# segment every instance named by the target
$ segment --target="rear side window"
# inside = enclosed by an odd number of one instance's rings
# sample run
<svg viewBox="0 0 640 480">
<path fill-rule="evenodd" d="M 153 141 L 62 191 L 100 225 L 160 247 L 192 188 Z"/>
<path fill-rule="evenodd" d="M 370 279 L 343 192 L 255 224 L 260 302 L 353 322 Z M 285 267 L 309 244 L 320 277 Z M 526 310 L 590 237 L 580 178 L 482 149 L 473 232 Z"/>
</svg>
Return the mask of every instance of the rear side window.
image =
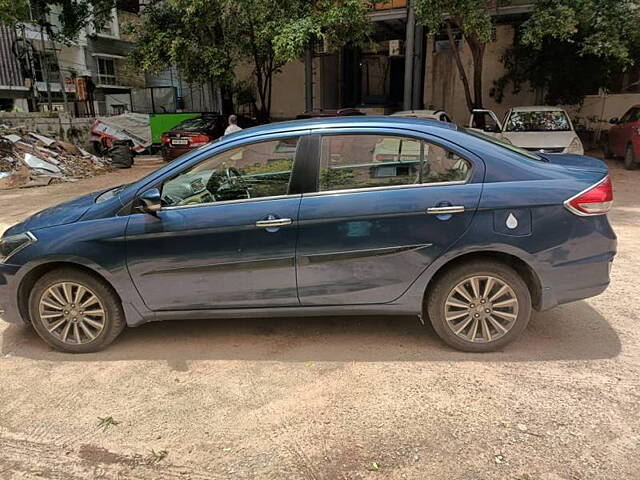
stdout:
<svg viewBox="0 0 640 480">
<path fill-rule="evenodd" d="M 455 181 L 466 181 L 471 169 L 468 161 L 437 145 L 412 138 L 400 136 L 370 135 L 338 135 L 322 137 L 321 150 L 320 183 L 320 191 L 327 191 L 446 182 Z"/>
</svg>

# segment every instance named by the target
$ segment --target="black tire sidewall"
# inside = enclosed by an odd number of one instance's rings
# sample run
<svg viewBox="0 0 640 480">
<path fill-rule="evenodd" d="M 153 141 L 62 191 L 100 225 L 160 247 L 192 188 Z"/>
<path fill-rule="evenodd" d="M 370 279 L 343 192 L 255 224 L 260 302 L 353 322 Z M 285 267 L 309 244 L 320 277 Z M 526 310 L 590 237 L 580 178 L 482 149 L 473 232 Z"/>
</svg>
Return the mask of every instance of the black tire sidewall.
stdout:
<svg viewBox="0 0 640 480">
<path fill-rule="evenodd" d="M 629 144 L 625 150 L 624 161 L 624 165 L 625 169 L 630 170 L 634 170 L 638 168 L 638 164 L 636 162 L 635 155 L 633 150 L 633 146 Z"/>
<path fill-rule="evenodd" d="M 30 293 L 29 300 L 29 313 L 31 322 L 36 332 L 45 342 L 56 350 L 72 353 L 88 353 L 98 351 L 110 344 L 117 337 L 124 327 L 125 323 L 121 305 L 116 295 L 106 283 L 87 273 L 71 269 L 61 269 L 49 272 L 36 282 Z M 95 339 L 89 343 L 77 345 L 64 343 L 49 333 L 39 316 L 39 301 L 44 292 L 52 285 L 64 281 L 77 283 L 91 290 L 100 300 L 105 310 L 105 327 Z"/>
<path fill-rule="evenodd" d="M 469 352 L 490 352 L 500 349 L 517 338 L 525 329 L 530 319 L 532 310 L 531 297 L 528 287 L 518 273 L 510 267 L 501 263 L 488 260 L 489 261 L 476 261 L 458 266 L 453 268 L 438 279 L 427 297 L 427 313 L 434 329 L 441 339 L 450 346 L 459 350 Z M 518 301 L 518 316 L 511 330 L 497 340 L 485 343 L 475 343 L 466 341 L 457 336 L 446 324 L 444 311 L 446 299 L 453 288 L 463 280 L 472 276 L 482 276 L 487 275 L 496 277 L 510 286 L 514 292 Z"/>
</svg>

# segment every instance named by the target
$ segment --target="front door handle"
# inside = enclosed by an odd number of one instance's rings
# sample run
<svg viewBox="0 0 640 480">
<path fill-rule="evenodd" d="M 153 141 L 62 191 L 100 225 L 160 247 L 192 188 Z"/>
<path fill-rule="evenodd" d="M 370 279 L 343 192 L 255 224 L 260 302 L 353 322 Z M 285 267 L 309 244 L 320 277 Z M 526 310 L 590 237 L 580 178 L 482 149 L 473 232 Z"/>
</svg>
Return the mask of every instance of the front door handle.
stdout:
<svg viewBox="0 0 640 480">
<path fill-rule="evenodd" d="M 456 206 L 449 205 L 445 206 L 441 206 L 428 208 L 426 212 L 427 214 L 442 215 L 453 214 L 458 213 L 462 213 L 466 210 L 464 206 Z"/>
<path fill-rule="evenodd" d="M 288 218 L 274 218 L 272 219 L 270 218 L 265 220 L 257 221 L 255 225 L 259 228 L 269 228 L 286 226 L 292 224 L 292 219 Z"/>
</svg>

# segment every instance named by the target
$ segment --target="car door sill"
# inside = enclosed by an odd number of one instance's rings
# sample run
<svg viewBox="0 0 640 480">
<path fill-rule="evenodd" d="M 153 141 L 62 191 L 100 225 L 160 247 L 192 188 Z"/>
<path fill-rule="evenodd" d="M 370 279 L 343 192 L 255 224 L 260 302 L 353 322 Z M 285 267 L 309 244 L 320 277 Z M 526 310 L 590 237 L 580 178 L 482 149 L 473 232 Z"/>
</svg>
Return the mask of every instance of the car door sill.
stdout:
<svg viewBox="0 0 640 480">
<path fill-rule="evenodd" d="M 252 318 L 297 317 L 376 315 L 417 315 L 421 312 L 408 305 L 390 303 L 388 304 L 348 305 L 324 306 L 300 306 L 278 307 L 218 309 L 201 310 L 157 311 L 149 321 L 205 319 Z"/>
</svg>

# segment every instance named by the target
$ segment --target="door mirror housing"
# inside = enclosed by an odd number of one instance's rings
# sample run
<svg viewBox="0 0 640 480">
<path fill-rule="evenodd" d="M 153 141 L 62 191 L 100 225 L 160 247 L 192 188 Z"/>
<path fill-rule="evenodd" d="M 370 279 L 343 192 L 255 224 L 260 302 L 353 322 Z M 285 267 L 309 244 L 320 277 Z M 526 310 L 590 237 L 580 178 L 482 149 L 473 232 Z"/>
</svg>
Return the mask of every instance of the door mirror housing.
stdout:
<svg viewBox="0 0 640 480">
<path fill-rule="evenodd" d="M 141 204 L 140 209 L 144 212 L 156 216 L 158 211 L 161 209 L 161 195 L 159 189 L 153 188 L 142 193 L 138 198 Z"/>
<path fill-rule="evenodd" d="M 610 124 L 615 124 L 619 123 L 619 121 L 618 117 L 613 117 L 615 118 L 611 118 L 609 121 Z"/>
</svg>

